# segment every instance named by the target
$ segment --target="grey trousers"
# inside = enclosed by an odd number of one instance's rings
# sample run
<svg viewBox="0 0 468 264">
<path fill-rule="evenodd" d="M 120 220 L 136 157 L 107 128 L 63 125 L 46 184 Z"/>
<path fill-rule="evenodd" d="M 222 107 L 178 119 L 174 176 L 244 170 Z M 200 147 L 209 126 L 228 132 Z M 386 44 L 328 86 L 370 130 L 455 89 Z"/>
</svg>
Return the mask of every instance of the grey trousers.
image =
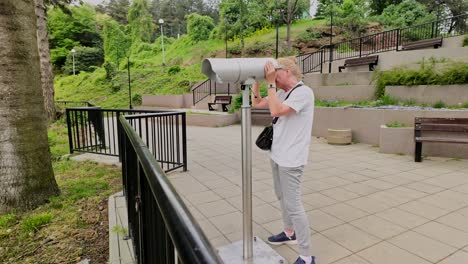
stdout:
<svg viewBox="0 0 468 264">
<path fill-rule="evenodd" d="M 294 167 L 282 167 L 280 166 L 272 160 L 270 160 L 272 169 L 275 193 L 281 205 L 283 221 L 285 229 L 291 229 L 295 231 L 297 242 L 298 240 L 299 254 L 305 256 L 311 256 L 310 247 L 310 235 L 309 222 L 302 203 L 301 194 L 301 180 L 303 173 L 304 166 Z"/>
</svg>

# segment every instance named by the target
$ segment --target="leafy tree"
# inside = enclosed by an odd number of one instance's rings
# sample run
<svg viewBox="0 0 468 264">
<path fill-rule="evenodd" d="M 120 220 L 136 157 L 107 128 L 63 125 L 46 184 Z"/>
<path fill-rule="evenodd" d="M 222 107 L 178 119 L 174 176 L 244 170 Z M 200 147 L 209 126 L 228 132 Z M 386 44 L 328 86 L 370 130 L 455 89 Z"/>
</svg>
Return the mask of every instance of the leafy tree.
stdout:
<svg viewBox="0 0 468 264">
<path fill-rule="evenodd" d="M 2 46 L 0 53 L 2 60 L 0 64 L 0 124 L 0 176 L 0 214 L 16 209 L 30 209 L 46 202 L 50 197 L 59 193 L 58 187 L 54 177 L 48 143 L 46 121 L 42 93 L 39 56 L 38 50 L 34 1 L 2 0 L 0 4 L 0 42 Z"/>
<path fill-rule="evenodd" d="M 150 42 L 154 31 L 154 26 L 152 18 L 149 12 L 149 6 L 147 0 L 134 0 L 129 10 L 128 17 L 129 28 L 131 33 L 132 39 L 136 41 L 140 40 L 144 42 Z"/>
<path fill-rule="evenodd" d="M 381 15 L 385 8 L 386 8 L 391 5 L 396 5 L 400 4 L 403 0 L 371 0 L 370 2 L 370 6 L 373 15 Z"/>
<path fill-rule="evenodd" d="M 127 18 L 130 4 L 130 0 L 111 0 L 106 4 L 107 3 L 102 4 L 97 7 L 98 8 L 110 16 L 119 23 L 124 25 L 127 24 Z"/>
<path fill-rule="evenodd" d="M 74 47 L 75 51 L 76 51 L 74 55 L 75 59 L 75 72 L 78 73 L 82 71 L 93 71 L 95 66 L 101 66 L 103 62 L 104 58 L 102 49 L 98 48 L 77 46 L 79 47 Z M 73 74 L 73 59 L 72 54 L 69 54 L 63 67 L 63 72 L 67 74 Z"/>
<path fill-rule="evenodd" d="M 88 5 L 84 5 L 80 6 L 70 8 L 71 15 L 66 14 L 60 8 L 52 8 L 48 13 L 48 28 L 50 36 L 49 38 L 51 51 L 51 58 L 52 62 L 57 68 L 61 68 L 64 64 L 67 56 L 72 48 L 76 46 L 100 47 L 102 42 L 101 38 L 97 30 L 95 18 L 96 14 L 93 8 Z"/>
<path fill-rule="evenodd" d="M 415 24 L 423 23 L 428 21 L 435 20 L 435 15 L 428 13 L 428 12 L 425 6 L 419 3 L 414 0 L 405 0 L 397 5 L 391 5 L 384 9 L 379 19 L 382 23 L 389 27 L 406 27 Z"/>
<path fill-rule="evenodd" d="M 209 39 L 210 33 L 213 29 L 215 25 L 213 19 L 207 16 L 202 16 L 195 13 L 189 14 L 191 15 L 186 16 L 187 22 L 187 31 L 189 36 L 192 40 L 196 42 Z"/>
<path fill-rule="evenodd" d="M 117 66 L 119 65 L 122 59 L 129 56 L 131 42 L 130 38 L 126 35 L 119 24 L 115 20 L 109 19 L 104 21 L 103 31 L 104 47 L 104 52 L 105 60 L 110 62 Z"/>
</svg>

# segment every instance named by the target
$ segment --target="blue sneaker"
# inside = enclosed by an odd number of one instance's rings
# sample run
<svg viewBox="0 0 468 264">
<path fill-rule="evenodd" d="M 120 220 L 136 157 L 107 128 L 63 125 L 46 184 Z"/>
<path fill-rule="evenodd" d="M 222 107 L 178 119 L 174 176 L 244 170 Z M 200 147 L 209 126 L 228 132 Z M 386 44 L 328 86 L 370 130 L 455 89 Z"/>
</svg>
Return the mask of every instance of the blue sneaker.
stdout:
<svg viewBox="0 0 468 264">
<path fill-rule="evenodd" d="M 268 243 L 272 244 L 273 245 L 292 244 L 297 244 L 297 242 L 295 234 L 293 234 L 290 238 L 284 233 L 286 232 L 282 232 L 279 234 L 268 237 Z"/>
<path fill-rule="evenodd" d="M 299 258 L 293 263 L 296 264 L 306 264 L 306 263 L 301 257 L 297 257 Z M 315 264 L 315 256 L 311 256 L 311 264 Z"/>
</svg>

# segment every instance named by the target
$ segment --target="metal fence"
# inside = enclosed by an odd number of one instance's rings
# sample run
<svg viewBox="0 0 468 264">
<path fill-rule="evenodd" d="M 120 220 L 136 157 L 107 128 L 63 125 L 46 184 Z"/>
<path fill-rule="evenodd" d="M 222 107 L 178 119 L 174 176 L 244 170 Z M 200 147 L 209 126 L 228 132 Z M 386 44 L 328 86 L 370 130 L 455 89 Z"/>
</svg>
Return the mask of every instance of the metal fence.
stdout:
<svg viewBox="0 0 468 264">
<path fill-rule="evenodd" d="M 193 103 L 193 105 L 201 101 L 208 96 L 214 94 L 214 95 L 218 94 L 218 89 L 222 91 L 221 92 L 221 93 L 225 93 L 226 87 L 227 85 L 227 93 L 229 96 L 231 92 L 236 92 L 230 90 L 234 87 L 231 87 L 231 83 L 222 84 L 218 84 L 214 81 L 207 79 L 207 80 L 201 83 L 197 86 L 192 89 Z M 220 87 L 218 88 L 218 86 L 222 86 Z"/>
<path fill-rule="evenodd" d="M 183 167 L 185 171 L 187 167 L 186 122 L 186 117 L 185 112 L 151 111 L 145 110 L 115 109 L 102 109 L 99 107 L 84 107 L 82 108 L 67 108 L 66 111 L 68 132 L 70 153 L 77 152 L 86 152 L 114 156 L 119 156 L 120 150 L 119 151 L 118 117 L 122 115 L 138 115 L 147 113 L 151 113 L 153 116 L 142 119 L 131 119 L 131 123 L 134 128 L 145 141 L 153 155 L 166 172 Z"/>
<path fill-rule="evenodd" d="M 147 145 L 140 137 L 141 132 L 133 125 L 138 123 L 140 127 L 156 117 L 154 113 L 149 115 L 119 116 L 119 133 L 121 137 L 122 150 L 121 154 L 124 189 L 127 204 L 129 227 L 129 234 L 133 242 L 137 263 L 209 263 L 223 263 L 203 232 L 186 207 L 154 157 Z"/>
<path fill-rule="evenodd" d="M 468 13 L 463 15 L 455 16 L 401 29 L 399 28 L 336 43 L 321 47 L 318 51 L 297 56 L 298 63 L 303 73 L 319 72 L 323 72 L 323 64 L 325 63 L 343 59 L 358 57 L 362 57 L 373 54 L 396 50 L 400 50 L 400 46 L 415 41 L 440 37 L 450 37 L 468 34 Z"/>
</svg>

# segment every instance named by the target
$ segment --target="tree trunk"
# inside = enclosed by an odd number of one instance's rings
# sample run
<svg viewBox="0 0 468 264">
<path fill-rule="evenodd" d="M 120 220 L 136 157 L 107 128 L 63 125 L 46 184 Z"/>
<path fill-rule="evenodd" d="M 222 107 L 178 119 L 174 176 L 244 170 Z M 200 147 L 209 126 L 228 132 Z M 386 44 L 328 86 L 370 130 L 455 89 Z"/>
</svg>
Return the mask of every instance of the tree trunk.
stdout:
<svg viewBox="0 0 468 264">
<path fill-rule="evenodd" d="M 0 67 L 0 214 L 16 208 L 21 209 L 28 209 L 33 208 L 45 202 L 51 196 L 59 193 L 58 187 L 54 177 L 48 143 L 46 121 L 41 83 L 40 66 L 37 42 L 36 23 L 34 8 L 34 2 L 29 0 L 1 0 L 0 5 L 0 42 L 2 46 L 0 53 L 1 62 Z"/>
<path fill-rule="evenodd" d="M 37 43 L 39 51 L 40 64 L 41 70 L 41 75 L 42 89 L 44 100 L 44 106 L 47 117 L 49 121 L 55 119 L 54 91 L 53 80 L 53 74 L 52 65 L 50 59 L 49 43 L 48 39 L 47 24 L 45 8 L 43 0 L 35 0 L 35 12 L 37 20 Z"/>
</svg>

